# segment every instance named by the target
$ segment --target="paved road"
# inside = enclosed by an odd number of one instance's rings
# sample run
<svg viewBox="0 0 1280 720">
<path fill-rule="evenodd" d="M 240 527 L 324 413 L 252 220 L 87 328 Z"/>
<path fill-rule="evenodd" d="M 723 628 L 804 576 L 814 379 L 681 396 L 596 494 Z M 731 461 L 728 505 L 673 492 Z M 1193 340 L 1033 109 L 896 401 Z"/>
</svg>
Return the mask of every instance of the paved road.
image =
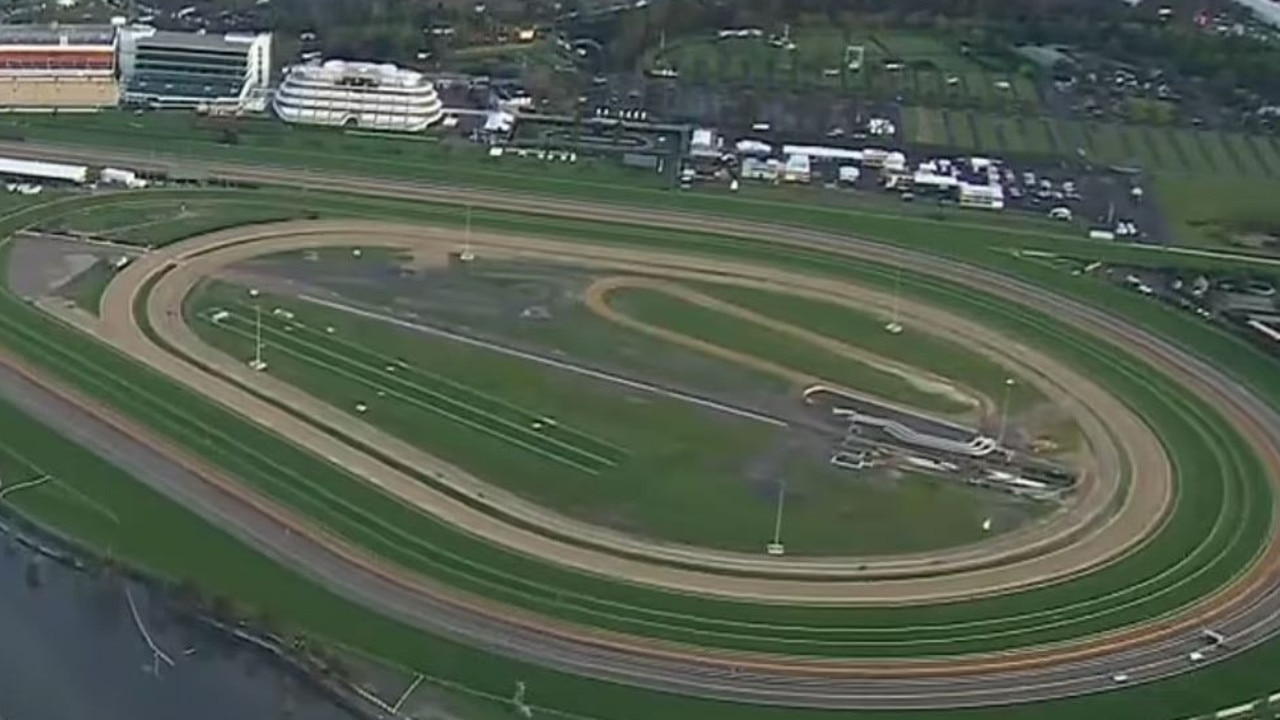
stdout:
<svg viewBox="0 0 1280 720">
<path fill-rule="evenodd" d="M 345 594 L 419 624 L 517 656 L 592 676 L 616 679 L 647 686 L 743 700 L 834 707 L 932 707 L 1015 702 L 1094 691 L 1111 686 L 1107 674 L 1122 668 L 1139 680 L 1189 669 L 1182 655 L 1194 642 L 1191 623 L 1163 632 L 1147 629 L 1134 633 L 1136 644 L 1104 654 L 1016 672 L 993 672 L 936 678 L 836 677 L 795 669 L 783 672 L 750 669 L 733 673 L 732 661 L 681 654 L 680 658 L 635 648 L 616 648 L 596 642 L 583 645 L 550 627 L 512 628 L 513 616 L 495 626 L 495 619 L 443 607 L 431 607 L 428 600 L 394 578 L 363 568 L 336 543 L 318 543 L 278 529 L 288 518 L 256 515 L 241 504 L 220 511 L 206 498 L 185 497 L 187 503 L 220 521 L 269 553 L 297 565 Z M 857 250 L 870 258 L 938 274 L 971 283 L 1122 341 L 1213 400 L 1262 453 L 1274 477 L 1279 474 L 1280 418 L 1244 388 L 1189 353 L 1098 310 L 1069 300 L 1044 296 L 1041 290 L 978 268 L 829 235 L 717 219 L 716 229 L 801 240 Z M 1275 544 L 1236 591 L 1217 599 L 1215 607 L 1225 608 L 1212 625 L 1233 637 L 1232 652 L 1242 649 L 1274 633 L 1280 620 Z M 390 195 L 451 200 L 447 192 L 360 179 L 358 187 Z M 676 215 L 622 210 L 610 213 L 619 219 L 675 226 L 699 222 Z M 248 169 L 243 176 L 339 188 L 334 179 Z M 85 421 L 77 415 L 94 405 L 81 398 L 68 404 L 60 428 Z M 572 214 L 592 206 L 539 200 L 536 210 Z M 512 205 L 510 197 L 466 192 L 469 202 Z M 171 493 L 175 484 L 144 475 L 146 481 L 163 482 Z M 209 489 L 208 477 L 195 486 Z M 235 494 L 234 482 L 223 492 Z"/>
</svg>

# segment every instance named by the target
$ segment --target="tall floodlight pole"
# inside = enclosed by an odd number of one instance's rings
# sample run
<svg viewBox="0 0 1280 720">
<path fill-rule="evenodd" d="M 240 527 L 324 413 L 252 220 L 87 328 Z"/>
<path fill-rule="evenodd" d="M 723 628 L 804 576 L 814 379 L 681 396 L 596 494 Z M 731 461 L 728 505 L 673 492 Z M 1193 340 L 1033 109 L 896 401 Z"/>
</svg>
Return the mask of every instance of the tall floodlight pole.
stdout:
<svg viewBox="0 0 1280 720">
<path fill-rule="evenodd" d="M 1015 382 L 1012 378 L 1006 378 L 1001 406 L 1001 417 L 999 433 L 997 440 L 1000 445 L 1003 445 L 1007 427 L 1008 409 L 1011 389 Z"/>
<path fill-rule="evenodd" d="M 780 555 L 784 554 L 784 545 L 781 540 L 781 529 L 785 502 L 786 484 L 786 478 L 784 477 L 779 479 L 776 508 L 775 523 L 772 541 L 766 547 L 767 553 L 771 555 Z"/>
</svg>

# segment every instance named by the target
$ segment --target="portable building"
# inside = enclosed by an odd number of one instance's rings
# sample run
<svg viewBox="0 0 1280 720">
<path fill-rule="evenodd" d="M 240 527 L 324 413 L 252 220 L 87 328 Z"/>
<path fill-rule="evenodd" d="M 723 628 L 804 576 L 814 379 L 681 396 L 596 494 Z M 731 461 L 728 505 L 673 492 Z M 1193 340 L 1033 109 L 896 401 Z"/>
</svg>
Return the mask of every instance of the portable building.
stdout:
<svg viewBox="0 0 1280 720">
<path fill-rule="evenodd" d="M 915 187 L 928 190 L 942 190 L 958 188 L 960 184 L 960 180 L 952 176 L 922 171 L 914 173 L 912 180 Z"/>
<path fill-rule="evenodd" d="M 862 163 L 864 156 L 864 150 L 826 146 L 792 145 L 783 145 L 783 154 L 788 156 L 795 155 L 806 155 L 812 159 L 825 160 L 846 160 Z"/>
<path fill-rule="evenodd" d="M 772 146 L 768 143 L 756 140 L 748 139 L 742 139 L 737 142 L 734 149 L 739 153 L 745 155 L 770 155 L 773 151 Z"/>
<path fill-rule="evenodd" d="M 143 188 L 149 185 L 147 181 L 139 177 L 135 171 L 124 169 L 107 167 L 102 170 L 99 177 L 100 182 L 110 184 L 123 185 L 130 188 Z"/>
<path fill-rule="evenodd" d="M 0 158 L 0 176 L 28 178 L 35 178 L 82 184 L 88 183 L 89 168 L 85 166 L 11 158 Z"/>
<path fill-rule="evenodd" d="M 798 154 L 788 156 L 782 172 L 782 180 L 787 182 L 806 183 L 810 182 L 811 178 L 811 161 L 809 155 Z"/>
<path fill-rule="evenodd" d="M 691 155 L 717 155 L 721 146 L 721 142 L 715 131 L 709 128 L 697 128 L 691 133 L 690 148 Z"/>
<path fill-rule="evenodd" d="M 998 185 L 973 184 L 961 181 L 959 185 L 959 204 L 965 207 L 998 210 L 1004 209 L 1004 202 L 1003 189 Z"/>
<path fill-rule="evenodd" d="M 740 175 L 743 179 L 754 180 L 773 181 L 777 179 L 780 173 L 780 163 L 775 159 L 763 159 L 748 157 L 743 160 L 740 169 Z"/>
<path fill-rule="evenodd" d="M 662 166 L 661 157 L 656 155 L 641 153 L 624 153 L 621 160 L 623 166 L 659 172 Z"/>
<path fill-rule="evenodd" d="M 862 163 L 869 167 L 883 167 L 890 153 L 889 151 L 879 148 L 868 147 L 862 150 Z"/>
</svg>

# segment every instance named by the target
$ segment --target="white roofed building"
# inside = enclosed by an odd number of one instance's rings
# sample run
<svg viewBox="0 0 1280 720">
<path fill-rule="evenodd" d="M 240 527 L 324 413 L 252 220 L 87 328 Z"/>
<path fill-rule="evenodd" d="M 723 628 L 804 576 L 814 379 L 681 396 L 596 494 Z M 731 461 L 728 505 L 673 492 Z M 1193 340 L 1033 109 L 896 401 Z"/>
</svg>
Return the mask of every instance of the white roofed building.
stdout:
<svg viewBox="0 0 1280 720">
<path fill-rule="evenodd" d="M 13 178 L 50 180 L 80 184 L 88 183 L 89 166 L 49 162 L 5 157 L 0 159 L 0 178 Z"/>
<path fill-rule="evenodd" d="M 388 63 L 373 63 L 331 59 L 326 61 L 300 64 L 289 67 L 274 97 L 273 107 L 277 115 L 286 122 L 346 127 L 374 130 L 418 132 L 439 121 L 443 115 L 443 106 L 433 83 L 420 73 Z"/>
<path fill-rule="evenodd" d="M 1003 188 L 997 184 L 976 184 L 960 181 L 959 186 L 959 194 L 958 201 L 960 205 L 964 207 L 998 210 L 1004 209 L 1004 197 Z"/>
<path fill-rule="evenodd" d="M 692 131 L 690 142 L 690 154 L 699 157 L 707 157 L 718 156 L 721 150 L 722 140 L 714 130 L 709 128 L 697 128 Z"/>
<path fill-rule="evenodd" d="M 806 183 L 810 182 L 812 175 L 811 160 L 810 156 L 802 154 L 796 154 L 788 156 L 782 169 L 781 179 L 786 182 Z"/>
</svg>

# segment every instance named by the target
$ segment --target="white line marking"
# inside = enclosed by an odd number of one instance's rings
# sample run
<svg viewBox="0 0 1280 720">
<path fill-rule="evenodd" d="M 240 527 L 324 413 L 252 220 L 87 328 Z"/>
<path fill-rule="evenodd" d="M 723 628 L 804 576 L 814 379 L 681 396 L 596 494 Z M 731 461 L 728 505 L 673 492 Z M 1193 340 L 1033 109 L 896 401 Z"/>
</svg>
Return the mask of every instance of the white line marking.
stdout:
<svg viewBox="0 0 1280 720">
<path fill-rule="evenodd" d="M 565 362 L 544 356 L 512 348 L 444 330 L 306 295 L 300 295 L 299 299 L 328 308 L 395 325 L 416 331 L 507 355 L 607 382 L 677 400 L 723 413 L 778 427 L 787 427 L 789 423 L 778 418 L 705 398 Z"/>
<path fill-rule="evenodd" d="M 424 679 L 423 674 L 418 674 L 412 682 L 391 708 L 392 713 L 398 715 L 401 708 L 410 695 L 417 689 Z"/>
</svg>

